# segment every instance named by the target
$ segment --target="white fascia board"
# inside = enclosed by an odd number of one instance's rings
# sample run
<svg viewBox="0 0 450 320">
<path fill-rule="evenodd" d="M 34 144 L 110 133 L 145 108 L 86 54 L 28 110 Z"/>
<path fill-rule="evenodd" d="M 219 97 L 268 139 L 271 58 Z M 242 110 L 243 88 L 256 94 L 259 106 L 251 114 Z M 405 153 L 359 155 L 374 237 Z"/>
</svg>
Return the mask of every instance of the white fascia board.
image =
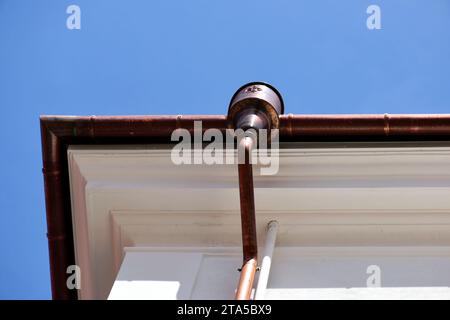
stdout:
<svg viewBox="0 0 450 320">
<path fill-rule="evenodd" d="M 385 147 L 377 148 L 280 149 L 280 170 L 276 176 L 260 176 L 255 168 L 255 194 L 259 240 L 264 241 L 264 228 L 269 221 L 275 219 L 280 223 L 278 246 L 448 246 L 450 242 L 450 147 Z M 76 260 L 82 271 L 82 288 L 79 292 L 80 298 L 107 298 L 124 257 L 124 247 L 148 246 L 171 247 L 239 247 L 241 243 L 237 170 L 235 165 L 174 165 L 170 159 L 170 150 L 165 147 L 89 147 L 70 147 L 68 153 Z"/>
</svg>

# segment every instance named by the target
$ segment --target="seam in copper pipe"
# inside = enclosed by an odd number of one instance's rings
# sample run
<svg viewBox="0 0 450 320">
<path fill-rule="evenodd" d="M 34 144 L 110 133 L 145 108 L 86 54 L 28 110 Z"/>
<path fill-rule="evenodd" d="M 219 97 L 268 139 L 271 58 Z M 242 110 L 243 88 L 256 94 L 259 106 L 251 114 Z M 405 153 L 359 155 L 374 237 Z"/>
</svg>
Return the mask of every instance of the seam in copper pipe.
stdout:
<svg viewBox="0 0 450 320">
<path fill-rule="evenodd" d="M 389 127 L 390 123 L 389 114 L 385 113 L 384 116 L 384 132 L 386 136 L 389 136 L 390 132 L 390 125 Z"/>
<path fill-rule="evenodd" d="M 250 137 L 245 137 L 239 142 L 245 153 L 245 162 L 238 165 L 241 214 L 242 241 L 243 247 L 243 264 L 236 294 L 236 300 L 249 300 L 251 296 L 255 275 L 257 268 L 257 236 L 256 229 L 255 206 L 254 198 L 253 177 L 251 159 L 251 153 L 253 146 L 253 139 Z"/>
</svg>

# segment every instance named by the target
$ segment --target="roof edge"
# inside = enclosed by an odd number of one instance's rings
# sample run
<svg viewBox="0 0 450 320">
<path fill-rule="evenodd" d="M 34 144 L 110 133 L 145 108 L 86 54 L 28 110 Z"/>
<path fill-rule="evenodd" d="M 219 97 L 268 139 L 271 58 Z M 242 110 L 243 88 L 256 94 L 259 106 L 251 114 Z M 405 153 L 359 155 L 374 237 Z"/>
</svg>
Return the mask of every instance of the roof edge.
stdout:
<svg viewBox="0 0 450 320">
<path fill-rule="evenodd" d="M 72 144 L 108 144 L 169 142 L 173 131 L 181 127 L 193 132 L 195 121 L 202 121 L 202 131 L 212 128 L 223 130 L 227 129 L 227 119 L 225 115 L 188 115 L 156 116 L 61 116 L 41 115 L 40 119 L 43 160 L 43 168 L 50 264 L 53 299 L 77 299 L 77 290 L 69 290 L 66 285 L 67 276 L 66 271 L 68 266 L 75 264 L 67 152 L 68 146 Z M 280 116 L 280 141 L 296 141 L 300 142 L 313 141 L 321 142 L 350 141 L 450 141 L 450 114 L 409 114 L 391 115 L 387 114 L 369 115 L 298 115 L 289 114 Z"/>
</svg>

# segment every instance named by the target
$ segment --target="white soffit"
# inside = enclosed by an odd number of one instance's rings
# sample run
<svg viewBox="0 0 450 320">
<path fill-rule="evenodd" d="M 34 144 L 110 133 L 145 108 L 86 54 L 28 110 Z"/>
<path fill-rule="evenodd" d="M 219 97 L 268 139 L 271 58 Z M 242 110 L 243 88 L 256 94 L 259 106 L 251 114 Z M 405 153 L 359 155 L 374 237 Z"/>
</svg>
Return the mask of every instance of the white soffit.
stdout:
<svg viewBox="0 0 450 320">
<path fill-rule="evenodd" d="M 272 218 L 281 222 L 276 246 L 446 246 L 450 244 L 450 147 L 422 147 L 333 148 L 280 149 L 280 170 L 276 176 L 261 176 L 257 166 L 254 171 L 255 195 L 259 241 L 263 243 L 265 226 Z M 107 298 L 119 269 L 124 253 L 124 247 L 148 246 L 155 247 L 177 247 L 240 248 L 241 242 L 237 165 L 174 165 L 170 158 L 170 150 L 165 146 L 91 146 L 69 147 L 68 154 L 76 260 L 82 271 L 80 298 Z"/>
</svg>

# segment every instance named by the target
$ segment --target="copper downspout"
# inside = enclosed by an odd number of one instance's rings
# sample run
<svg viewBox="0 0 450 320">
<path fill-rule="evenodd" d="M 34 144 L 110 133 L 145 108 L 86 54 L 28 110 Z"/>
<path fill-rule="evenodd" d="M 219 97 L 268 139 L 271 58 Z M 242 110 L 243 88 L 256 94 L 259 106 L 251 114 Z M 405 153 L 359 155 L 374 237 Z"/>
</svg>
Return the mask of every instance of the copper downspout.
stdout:
<svg viewBox="0 0 450 320">
<path fill-rule="evenodd" d="M 283 112 L 284 108 L 283 101 L 280 94 L 275 88 L 268 84 L 260 82 L 252 82 L 240 87 L 233 96 L 230 103 L 228 114 L 229 126 L 234 129 L 240 129 L 246 132 L 243 138 L 239 141 L 238 154 L 239 192 L 240 196 L 241 219 L 243 254 L 243 263 L 235 297 L 238 300 L 250 300 L 255 276 L 257 268 L 257 239 L 252 165 L 251 160 L 251 154 L 254 147 L 258 147 L 256 142 L 261 130 L 267 130 L 268 135 L 271 129 L 277 129 L 279 126 L 279 114 Z M 241 163 L 242 159 L 239 155 L 243 151 L 245 160 Z"/>
<path fill-rule="evenodd" d="M 246 137 L 240 142 L 245 153 L 245 163 L 238 165 L 240 201 L 241 211 L 242 245 L 243 243 L 243 264 L 237 289 L 236 296 L 236 300 L 249 300 L 253 286 L 255 275 L 257 268 L 257 241 L 256 228 L 255 207 L 253 181 L 252 165 L 250 162 L 251 151 L 253 148 L 253 141 L 251 137 Z"/>
</svg>

